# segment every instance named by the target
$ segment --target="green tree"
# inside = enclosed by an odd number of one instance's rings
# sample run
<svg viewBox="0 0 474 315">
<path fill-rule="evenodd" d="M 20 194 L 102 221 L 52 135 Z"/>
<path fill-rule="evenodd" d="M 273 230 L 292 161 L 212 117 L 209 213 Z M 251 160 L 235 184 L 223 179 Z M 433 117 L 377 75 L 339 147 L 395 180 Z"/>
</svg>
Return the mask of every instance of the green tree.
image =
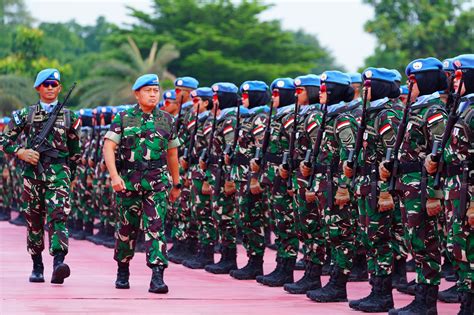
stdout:
<svg viewBox="0 0 474 315">
<path fill-rule="evenodd" d="M 365 60 L 366 66 L 380 66 L 395 68 L 403 73 L 406 65 L 413 59 L 434 56 L 441 60 L 464 53 L 470 53 L 474 44 L 474 29 L 471 24 L 474 19 L 474 7 L 471 2 L 460 0 L 442 0 L 438 1 L 426 0 L 415 1 L 405 0 L 363 0 L 375 8 L 375 18 L 365 23 L 365 30 L 377 37 L 378 44 L 374 53 Z"/>
<path fill-rule="evenodd" d="M 146 73 L 154 73 L 158 74 L 161 80 L 171 80 L 175 78 L 167 69 L 167 65 L 173 60 L 179 57 L 179 53 L 173 45 L 169 44 L 165 44 L 159 48 L 156 42 L 153 43 L 147 57 L 143 58 L 141 52 L 133 39 L 129 36 L 127 44 L 121 47 L 121 52 L 126 58 L 121 60 L 117 59 L 111 59 L 98 62 L 93 68 L 94 70 L 89 78 L 84 81 L 80 86 L 77 92 L 81 94 L 80 101 L 81 106 L 86 107 L 94 107 L 100 105 L 113 105 L 131 103 L 135 101 L 131 91 L 131 87 L 135 79 L 139 76 Z"/>
<path fill-rule="evenodd" d="M 37 97 L 35 91 L 32 87 L 33 83 L 33 80 L 29 79 L 16 75 L 9 74 L 11 75 L 0 75 L 0 111 L 1 115 L 5 116 L 9 116 L 13 110 L 26 106 L 33 103 Z"/>
</svg>

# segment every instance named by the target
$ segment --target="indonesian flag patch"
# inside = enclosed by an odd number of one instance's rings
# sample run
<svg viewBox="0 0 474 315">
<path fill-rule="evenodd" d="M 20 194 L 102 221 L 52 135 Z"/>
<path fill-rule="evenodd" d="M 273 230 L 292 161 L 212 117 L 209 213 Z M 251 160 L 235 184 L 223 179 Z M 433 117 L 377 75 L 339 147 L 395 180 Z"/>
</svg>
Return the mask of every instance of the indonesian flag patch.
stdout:
<svg viewBox="0 0 474 315">
<path fill-rule="evenodd" d="M 391 125 L 387 123 L 388 124 L 386 124 L 379 129 L 379 134 L 382 135 L 388 131 L 389 129 L 390 131 Z"/>
<path fill-rule="evenodd" d="M 233 127 L 232 126 L 228 126 L 224 128 L 223 133 L 225 135 L 233 131 Z"/>
<path fill-rule="evenodd" d="M 264 126 L 261 125 L 259 126 L 254 129 L 253 129 L 252 133 L 253 135 L 257 135 L 259 133 L 264 130 Z"/>
<path fill-rule="evenodd" d="M 306 130 L 309 133 L 317 127 L 317 122 L 315 121 L 310 124 L 308 126 Z"/>
<path fill-rule="evenodd" d="M 188 123 L 187 128 L 190 129 L 196 124 L 196 120 L 192 120 L 192 121 Z"/>
<path fill-rule="evenodd" d="M 429 125 L 430 125 L 439 120 L 443 118 L 443 115 L 440 113 L 436 113 L 438 114 L 432 115 L 432 116 L 427 119 L 429 120 L 427 120 Z"/>
<path fill-rule="evenodd" d="M 338 122 L 336 129 L 338 130 L 350 125 L 350 121 L 347 120 L 339 123 Z"/>
<path fill-rule="evenodd" d="M 73 127 L 73 129 L 77 130 L 81 125 L 81 118 L 78 118 L 75 123 L 74 123 L 72 127 Z"/>
<path fill-rule="evenodd" d="M 212 130 L 212 125 L 209 125 L 211 126 L 207 126 L 204 130 L 203 132 L 205 136 L 206 135 Z"/>
<path fill-rule="evenodd" d="M 287 122 L 284 123 L 284 128 L 287 129 L 292 125 L 294 121 L 294 117 L 290 118 Z"/>
</svg>

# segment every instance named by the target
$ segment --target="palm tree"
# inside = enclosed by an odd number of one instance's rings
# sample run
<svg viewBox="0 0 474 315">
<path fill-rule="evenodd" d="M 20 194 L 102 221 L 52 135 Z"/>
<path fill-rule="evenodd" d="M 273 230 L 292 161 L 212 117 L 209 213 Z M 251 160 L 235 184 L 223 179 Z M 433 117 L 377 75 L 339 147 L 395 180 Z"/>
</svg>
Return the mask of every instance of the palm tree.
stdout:
<svg viewBox="0 0 474 315">
<path fill-rule="evenodd" d="M 95 65 L 91 77 L 81 84 L 78 92 L 82 94 L 80 98 L 80 104 L 85 107 L 93 107 L 99 105 L 112 105 L 132 103 L 134 99 L 131 92 L 131 87 L 135 79 L 139 76 L 146 73 L 155 73 L 159 75 L 160 80 L 167 79 L 173 80 L 175 77 L 167 71 L 167 66 L 170 62 L 179 57 L 179 51 L 171 44 L 164 44 L 159 50 L 157 43 L 153 42 L 147 58 L 143 58 L 140 51 L 132 37 L 128 37 L 128 45 L 121 46 L 121 50 L 125 53 L 128 58 L 128 63 L 115 59 L 100 62 Z"/>
<path fill-rule="evenodd" d="M 0 114 L 9 116 L 13 110 L 27 106 L 33 104 L 37 98 L 35 91 L 32 87 L 32 82 L 28 79 L 17 75 L 11 74 L 6 75 L 0 75 Z"/>
</svg>

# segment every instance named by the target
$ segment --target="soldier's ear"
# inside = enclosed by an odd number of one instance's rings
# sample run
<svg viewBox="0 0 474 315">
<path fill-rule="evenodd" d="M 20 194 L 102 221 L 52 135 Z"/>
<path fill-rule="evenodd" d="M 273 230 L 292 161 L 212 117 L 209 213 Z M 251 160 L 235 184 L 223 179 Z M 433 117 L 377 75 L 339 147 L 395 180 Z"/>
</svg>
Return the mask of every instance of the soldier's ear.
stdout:
<svg viewBox="0 0 474 315">
<path fill-rule="evenodd" d="M 138 101 L 139 97 L 139 90 L 137 90 L 135 91 L 134 92 L 135 97 Z"/>
</svg>

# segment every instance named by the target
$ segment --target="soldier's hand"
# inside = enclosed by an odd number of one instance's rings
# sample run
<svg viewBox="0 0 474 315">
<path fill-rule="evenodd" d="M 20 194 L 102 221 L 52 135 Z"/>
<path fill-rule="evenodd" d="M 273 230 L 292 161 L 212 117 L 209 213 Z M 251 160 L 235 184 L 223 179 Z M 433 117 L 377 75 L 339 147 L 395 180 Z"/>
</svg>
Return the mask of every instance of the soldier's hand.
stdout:
<svg viewBox="0 0 474 315">
<path fill-rule="evenodd" d="M 202 160 L 200 160 L 199 163 L 199 165 L 202 171 L 205 171 L 207 168 L 207 164 Z"/>
<path fill-rule="evenodd" d="M 92 159 L 88 159 L 88 164 L 90 168 L 94 168 L 95 164 L 93 160 Z"/>
<path fill-rule="evenodd" d="M 118 175 L 111 177 L 111 181 L 114 191 L 119 192 L 124 191 L 125 189 L 125 183 L 123 179 Z"/>
<path fill-rule="evenodd" d="M 345 176 L 349 178 L 351 178 L 353 175 L 353 170 L 350 166 L 349 168 L 347 161 L 344 161 L 343 166 L 343 171 Z"/>
<path fill-rule="evenodd" d="M 470 228 L 474 228 L 474 202 L 471 202 L 468 211 L 467 210 L 466 215 L 468 222 L 468 224 L 472 227 Z"/>
<path fill-rule="evenodd" d="M 235 182 L 231 181 L 225 181 L 224 187 L 224 191 L 227 197 L 237 192 L 236 187 L 236 186 Z"/>
<path fill-rule="evenodd" d="M 231 164 L 231 160 L 230 155 L 226 154 L 224 156 L 224 161 L 226 165 L 230 165 Z"/>
<path fill-rule="evenodd" d="M 426 206 L 427 214 L 430 216 L 434 216 L 440 213 L 442 209 L 440 199 L 428 198 L 426 202 Z"/>
<path fill-rule="evenodd" d="M 394 201 L 392 196 L 389 192 L 385 191 L 383 191 L 379 193 L 378 206 L 379 212 L 383 212 L 390 211 L 394 209 Z"/>
<path fill-rule="evenodd" d="M 202 187 L 201 191 L 203 195 L 211 195 L 212 193 L 212 188 L 209 183 L 208 181 L 204 181 Z"/>
<path fill-rule="evenodd" d="M 180 189 L 173 187 L 172 188 L 170 192 L 169 199 L 170 203 L 173 203 L 180 197 L 181 193 L 181 189 Z"/>
<path fill-rule="evenodd" d="M 432 175 L 437 172 L 438 163 L 432 160 L 432 154 L 428 154 L 430 155 L 426 156 L 424 163 L 424 167 L 425 167 L 427 172 Z"/>
<path fill-rule="evenodd" d="M 3 169 L 2 176 L 5 181 L 8 181 L 10 177 L 10 175 L 9 171 L 7 167 L 6 167 Z"/>
<path fill-rule="evenodd" d="M 389 161 L 384 161 L 379 164 L 379 175 L 381 180 L 387 182 L 391 175 L 391 173 L 386 167 L 386 163 L 389 163 Z"/>
<path fill-rule="evenodd" d="M 191 185 L 191 181 L 188 177 L 184 177 L 183 180 L 183 186 L 187 188 L 189 188 Z"/>
<path fill-rule="evenodd" d="M 335 197 L 335 204 L 341 207 L 342 206 L 346 205 L 350 201 L 350 197 L 349 192 L 347 188 L 338 187 Z"/>
<path fill-rule="evenodd" d="M 305 198 L 308 203 L 311 203 L 316 201 L 316 192 L 308 190 L 306 190 L 305 193 Z"/>
<path fill-rule="evenodd" d="M 282 179 L 287 179 L 289 175 L 288 169 L 287 171 L 282 164 L 281 166 L 280 164 L 279 169 L 279 174 Z"/>
<path fill-rule="evenodd" d="M 304 162 L 303 160 L 301 163 L 300 161 L 300 166 L 299 164 L 301 174 L 305 177 L 309 177 L 311 174 L 311 168 L 307 167 Z"/>
<path fill-rule="evenodd" d="M 181 156 L 179 160 L 181 168 L 185 170 L 187 170 L 189 166 L 185 159 L 182 157 Z"/>
<path fill-rule="evenodd" d="M 100 170 L 101 172 L 105 172 L 107 169 L 105 162 L 106 161 L 104 161 L 100 163 Z"/>
<path fill-rule="evenodd" d="M 40 155 L 38 152 L 31 149 L 25 149 L 21 148 L 23 149 L 19 149 L 16 154 L 17 154 L 18 158 L 28 163 L 33 165 L 37 165 L 39 161 Z"/>
<path fill-rule="evenodd" d="M 87 187 L 91 188 L 93 185 L 93 181 L 92 176 L 88 175 L 87 175 L 86 179 L 86 183 Z"/>
<path fill-rule="evenodd" d="M 256 161 L 256 159 L 251 159 L 250 162 L 250 168 L 253 173 L 255 173 L 259 172 L 260 168 L 259 164 Z"/>
<path fill-rule="evenodd" d="M 251 178 L 250 181 L 250 190 L 253 195 L 257 195 L 262 193 L 263 191 L 263 190 L 260 185 L 260 184 L 256 178 Z"/>
</svg>

